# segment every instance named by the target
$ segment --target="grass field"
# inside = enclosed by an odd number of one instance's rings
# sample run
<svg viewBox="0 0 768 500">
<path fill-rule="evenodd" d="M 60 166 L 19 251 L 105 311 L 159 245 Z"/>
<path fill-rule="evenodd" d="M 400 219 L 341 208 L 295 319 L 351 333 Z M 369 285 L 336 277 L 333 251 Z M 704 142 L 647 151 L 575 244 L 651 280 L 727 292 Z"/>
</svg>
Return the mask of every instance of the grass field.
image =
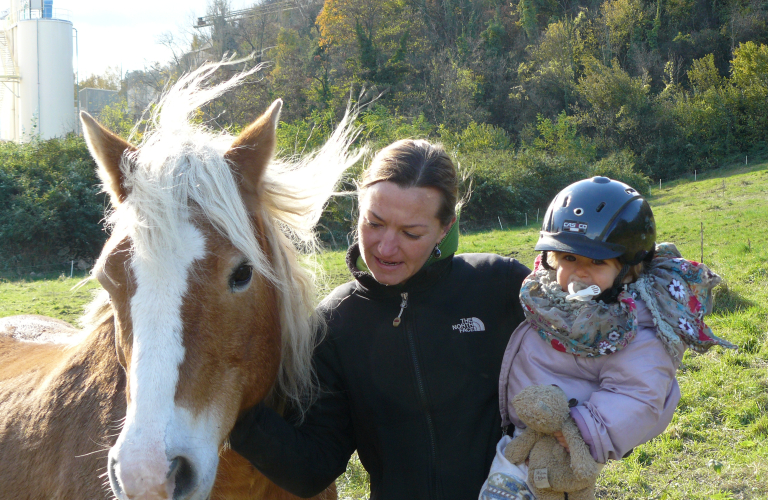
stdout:
<svg viewBox="0 0 768 500">
<path fill-rule="evenodd" d="M 92 299 L 94 289 L 99 288 L 98 282 L 91 280 L 76 289 L 72 289 L 83 280 L 84 276 L 69 278 L 62 275 L 57 278 L 31 278 L 27 280 L 9 280 L 0 278 L 0 317 L 22 314 L 36 314 L 54 317 L 75 324 L 83 312 L 84 306 Z"/>
<path fill-rule="evenodd" d="M 683 396 L 672 423 L 663 435 L 640 447 L 627 459 L 610 463 L 599 478 L 597 497 L 603 499 L 768 499 L 768 162 L 746 168 L 734 167 L 714 171 L 697 179 L 683 179 L 654 190 L 650 201 L 656 216 L 659 241 L 673 241 L 688 259 L 701 260 L 724 278 L 724 284 L 716 290 L 715 313 L 707 320 L 714 332 L 740 346 L 738 351 L 714 350 L 705 355 L 687 353 L 678 375 Z M 0 282 L 0 317 L 25 312 L 49 315 L 72 322 L 90 295 L 93 282 L 75 292 L 68 291 L 77 281 L 61 278 L 47 281 Z M 462 235 L 459 252 L 492 252 L 515 257 L 530 266 L 534 256 L 532 249 L 538 234 L 538 227 L 533 226 Z M 340 498 L 367 498 L 367 475 L 354 458 L 339 482 Z M 327 252 L 320 257 L 330 288 L 349 279 L 344 264 L 344 252 Z M 702 257 L 702 222 L 704 244 Z"/>
</svg>

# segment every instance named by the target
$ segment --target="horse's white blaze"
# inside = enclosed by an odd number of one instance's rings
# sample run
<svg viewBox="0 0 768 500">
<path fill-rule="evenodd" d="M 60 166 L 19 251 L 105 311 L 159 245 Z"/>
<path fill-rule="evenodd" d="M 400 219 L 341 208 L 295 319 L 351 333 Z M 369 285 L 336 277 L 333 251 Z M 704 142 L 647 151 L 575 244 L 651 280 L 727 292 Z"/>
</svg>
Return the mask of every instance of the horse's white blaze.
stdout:
<svg viewBox="0 0 768 500">
<path fill-rule="evenodd" d="M 205 240 L 201 232 L 187 221 L 181 221 L 177 234 L 181 241 L 174 242 L 174 250 L 158 261 L 142 259 L 142 251 L 135 252 L 130 263 L 137 289 L 130 302 L 133 337 L 129 390 L 131 398 L 127 411 L 124 427 L 110 455 L 114 459 L 119 478 L 126 493 L 153 498 L 161 485 L 168 490 L 165 497 L 170 498 L 173 492 L 173 484 L 165 485 L 171 460 L 180 455 L 188 456 L 183 448 L 200 446 L 201 442 L 191 443 L 185 439 L 200 439 L 200 428 L 185 412 L 176 407 L 174 399 L 179 378 L 179 367 L 184 359 L 183 332 L 181 309 L 192 264 L 205 255 Z M 213 456 L 217 453 L 217 442 L 213 447 Z"/>
</svg>

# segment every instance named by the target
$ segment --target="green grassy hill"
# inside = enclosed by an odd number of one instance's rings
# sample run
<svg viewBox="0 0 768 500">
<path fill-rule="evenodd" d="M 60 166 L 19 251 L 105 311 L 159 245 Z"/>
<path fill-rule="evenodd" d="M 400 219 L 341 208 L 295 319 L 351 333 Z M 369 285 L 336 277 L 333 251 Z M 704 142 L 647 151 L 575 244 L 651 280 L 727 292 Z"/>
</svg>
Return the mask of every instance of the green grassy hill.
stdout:
<svg viewBox="0 0 768 500">
<path fill-rule="evenodd" d="M 768 499 L 768 317 L 768 162 L 747 168 L 737 167 L 715 171 L 696 180 L 685 179 L 654 189 L 650 201 L 656 215 L 659 241 L 673 241 L 687 258 L 704 262 L 724 278 L 724 283 L 716 292 L 715 312 L 708 321 L 714 332 L 740 346 L 738 353 L 716 349 L 705 355 L 687 353 L 678 375 L 683 395 L 673 422 L 663 435 L 640 447 L 627 459 L 609 464 L 601 475 L 598 486 L 598 499 Z M 87 288 L 72 293 L 68 289 L 77 281 L 62 278 L 58 280 L 0 283 L 0 317 L 24 312 L 51 315 L 71 322 L 90 295 Z M 462 235 L 459 252 L 492 252 L 515 257 L 530 266 L 534 256 L 533 248 L 539 229 L 533 221 L 531 226 Z M 367 495 L 366 476 L 359 463 L 355 459 L 339 482 L 340 498 L 363 498 Z M 347 281 L 342 252 L 326 252 L 320 260 L 327 273 L 328 287 Z M 701 236 L 702 222 L 704 243 L 702 256 Z"/>
</svg>

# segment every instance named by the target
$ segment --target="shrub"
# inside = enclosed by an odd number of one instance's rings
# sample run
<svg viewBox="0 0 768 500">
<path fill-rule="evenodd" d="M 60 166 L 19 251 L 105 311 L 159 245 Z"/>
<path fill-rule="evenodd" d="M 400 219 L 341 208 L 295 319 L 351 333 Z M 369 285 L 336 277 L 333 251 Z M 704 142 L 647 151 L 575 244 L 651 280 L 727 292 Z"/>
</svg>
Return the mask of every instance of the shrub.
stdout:
<svg viewBox="0 0 768 500">
<path fill-rule="evenodd" d="M 6 143 L 0 144 L 0 258 L 5 269 L 26 265 L 37 265 L 80 258 L 89 259 L 97 256 L 106 238 L 101 222 L 106 204 L 105 194 L 101 194 L 95 172 L 96 167 L 81 136 L 70 136 L 43 141 L 37 140 L 24 144 Z"/>
<path fill-rule="evenodd" d="M 467 154 L 472 153 L 495 150 L 505 150 L 511 148 L 511 140 L 507 132 L 500 128 L 489 124 L 483 123 L 479 124 L 473 121 L 465 129 L 460 132 L 455 133 L 443 125 L 439 127 L 437 132 L 446 150 L 450 152 Z"/>
<path fill-rule="evenodd" d="M 643 174 L 636 171 L 635 166 L 635 155 L 630 151 L 625 149 L 618 152 L 613 153 L 607 157 L 600 160 L 593 165 L 590 170 L 590 176 L 605 176 L 625 183 L 633 187 L 643 194 L 648 194 L 650 191 L 650 179 Z"/>
<path fill-rule="evenodd" d="M 544 152 L 530 149 L 525 149 L 516 153 L 509 151 L 495 151 L 463 155 L 463 163 L 471 172 L 471 179 L 464 184 L 467 190 L 471 182 L 471 196 L 462 211 L 462 221 L 470 227 L 485 227 L 498 224 L 499 217 L 508 224 L 523 224 L 527 213 L 529 222 L 538 211 L 542 216 L 554 195 L 568 185 L 591 175 L 589 164 L 580 160 L 567 157 L 550 155 Z"/>
</svg>

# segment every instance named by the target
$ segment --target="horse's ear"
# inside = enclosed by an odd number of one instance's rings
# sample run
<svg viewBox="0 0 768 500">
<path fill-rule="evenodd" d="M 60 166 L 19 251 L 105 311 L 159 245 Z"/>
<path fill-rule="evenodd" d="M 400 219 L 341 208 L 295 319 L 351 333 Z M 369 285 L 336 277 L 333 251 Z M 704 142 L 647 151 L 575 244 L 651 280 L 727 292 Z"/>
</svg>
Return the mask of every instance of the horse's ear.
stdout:
<svg viewBox="0 0 768 500">
<path fill-rule="evenodd" d="M 224 157 L 240 175 L 242 186 L 245 191 L 254 194 L 258 193 L 265 168 L 271 159 L 274 152 L 276 137 L 275 131 L 278 123 L 283 100 L 277 99 L 264 114 L 247 127 L 235 140 Z"/>
<path fill-rule="evenodd" d="M 119 168 L 124 154 L 137 149 L 129 143 L 100 125 L 91 115 L 82 110 L 80 116 L 87 145 L 98 166 L 98 174 L 106 190 L 110 195 L 113 206 L 123 202 L 128 193 L 124 184 L 124 173 Z"/>
</svg>

